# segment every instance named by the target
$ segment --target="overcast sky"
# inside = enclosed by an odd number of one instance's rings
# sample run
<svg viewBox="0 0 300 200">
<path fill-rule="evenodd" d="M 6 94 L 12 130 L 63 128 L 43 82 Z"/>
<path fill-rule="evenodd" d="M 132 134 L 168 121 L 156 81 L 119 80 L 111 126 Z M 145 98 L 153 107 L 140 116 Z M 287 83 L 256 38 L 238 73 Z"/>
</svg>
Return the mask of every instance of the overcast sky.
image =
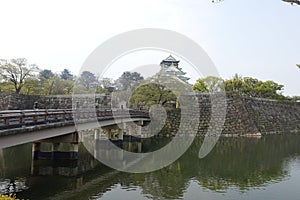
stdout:
<svg viewBox="0 0 300 200">
<path fill-rule="evenodd" d="M 57 71 L 67 68 L 76 74 L 84 61 L 93 50 L 103 42 L 112 37 L 123 32 L 141 28 L 162 28 L 176 31 L 185 35 L 195 41 L 204 49 L 214 62 L 222 78 L 230 78 L 236 73 L 245 76 L 250 76 L 265 80 L 272 80 L 285 85 L 285 94 L 292 95 L 300 95 L 300 70 L 296 68 L 296 63 L 300 63 L 300 28 L 299 24 L 300 14 L 300 6 L 292 6 L 279 0 L 261 0 L 253 1 L 227 0 L 218 4 L 212 4 L 210 0 L 137 0 L 77 1 L 59 0 L 43 1 L 23 0 L 17 1 L 13 0 L 5 1 L 0 0 L 0 58 L 9 59 L 7 58 L 26 57 L 30 63 L 36 63 L 41 68 Z M 163 57 L 154 59 L 152 64 L 160 61 Z"/>
</svg>

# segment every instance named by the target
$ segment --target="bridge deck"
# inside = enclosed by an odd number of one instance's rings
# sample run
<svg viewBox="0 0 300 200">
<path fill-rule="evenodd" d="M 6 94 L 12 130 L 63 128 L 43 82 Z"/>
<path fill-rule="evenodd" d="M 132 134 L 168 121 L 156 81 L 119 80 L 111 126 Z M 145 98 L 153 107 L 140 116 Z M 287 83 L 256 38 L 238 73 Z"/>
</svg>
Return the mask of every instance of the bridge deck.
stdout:
<svg viewBox="0 0 300 200">
<path fill-rule="evenodd" d="M 130 110 L 99 110 L 95 111 L 79 110 L 75 111 L 71 110 L 11 110 L 7 111 L 0 111 L 0 148 L 8 147 L 12 142 L 12 140 L 19 138 L 19 142 L 15 142 L 15 144 L 20 144 L 33 139 L 40 139 L 57 136 L 77 131 L 78 131 L 74 124 L 81 124 L 80 129 L 101 127 L 124 122 L 149 119 L 149 113 L 144 111 Z M 29 136 L 27 135 L 33 133 Z"/>
</svg>

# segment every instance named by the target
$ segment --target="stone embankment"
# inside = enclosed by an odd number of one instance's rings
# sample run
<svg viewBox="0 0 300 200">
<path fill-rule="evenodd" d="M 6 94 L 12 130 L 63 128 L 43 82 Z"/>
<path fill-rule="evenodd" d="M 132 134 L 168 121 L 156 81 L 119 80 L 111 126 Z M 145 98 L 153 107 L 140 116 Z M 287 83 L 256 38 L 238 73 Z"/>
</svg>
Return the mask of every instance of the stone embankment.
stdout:
<svg viewBox="0 0 300 200">
<path fill-rule="evenodd" d="M 188 106 L 188 112 L 182 115 L 180 109 L 175 109 L 167 110 L 167 118 L 163 129 L 160 133 L 167 133 L 173 135 L 177 133 L 183 118 L 189 118 L 191 122 L 188 121 L 183 128 L 189 132 L 193 133 L 197 132 L 198 135 L 204 135 L 208 132 L 213 135 L 221 130 L 223 135 L 235 136 L 240 135 L 246 136 L 251 135 L 261 135 L 283 133 L 300 133 L 300 102 L 287 102 L 265 99 L 249 98 L 228 94 L 225 96 L 218 97 L 207 94 L 197 94 L 198 104 Z M 0 105 L 0 110 L 33 109 L 34 102 L 38 102 L 39 108 L 46 109 L 72 109 L 72 101 L 78 101 L 81 107 L 93 105 L 103 109 L 110 109 L 111 103 L 111 99 L 109 95 L 102 95 L 100 94 L 92 97 L 78 96 L 72 99 L 72 95 L 44 96 L 5 95 L 0 96 L 1 100 Z M 190 124 L 194 121 L 200 125 L 198 127 Z M 214 107 L 214 118 L 212 112 Z M 199 106 L 196 110 L 195 106 Z"/>
<path fill-rule="evenodd" d="M 36 101 L 39 109 L 72 109 L 72 104 L 73 100 L 75 105 L 77 100 L 81 107 L 87 107 L 92 104 L 104 109 L 110 109 L 110 95 L 103 94 L 89 95 L 78 95 L 74 96 L 70 95 L 58 95 L 44 96 L 30 95 L 13 94 L 9 95 L 0 95 L 1 102 L 0 103 L 0 110 L 18 110 L 33 109 Z M 92 98 L 93 102 L 90 102 Z"/>
<path fill-rule="evenodd" d="M 199 107 L 200 113 L 191 111 L 188 117 L 191 119 L 199 117 L 199 127 L 197 131 L 197 135 L 206 135 L 210 126 L 212 135 L 222 129 L 222 134 L 226 136 L 257 136 L 270 134 L 287 133 L 300 133 L 300 102 L 286 102 L 266 99 L 262 99 L 241 97 L 229 94 L 226 97 L 226 113 L 225 122 L 222 120 L 223 112 L 216 112 L 216 115 L 220 114 L 213 121 L 212 116 L 212 103 L 210 95 L 206 94 L 198 94 Z M 176 134 L 179 127 L 181 118 L 180 109 L 167 110 L 168 119 L 167 117 L 166 123 L 162 132 L 165 133 Z M 193 132 L 193 130 L 188 130 L 190 127 L 185 127 L 188 131 Z"/>
</svg>

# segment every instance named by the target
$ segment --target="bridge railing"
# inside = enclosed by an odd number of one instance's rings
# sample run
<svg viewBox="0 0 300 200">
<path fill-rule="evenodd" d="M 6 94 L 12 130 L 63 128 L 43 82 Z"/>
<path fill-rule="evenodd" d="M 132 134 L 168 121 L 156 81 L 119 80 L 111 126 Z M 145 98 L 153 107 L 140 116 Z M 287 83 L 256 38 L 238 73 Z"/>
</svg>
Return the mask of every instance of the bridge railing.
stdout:
<svg viewBox="0 0 300 200">
<path fill-rule="evenodd" d="M 35 110 L 12 110 L 0 111 L 0 130 L 16 128 L 33 126 L 52 123 L 64 123 L 69 122 L 74 120 L 74 117 L 76 117 L 76 120 L 82 120 L 95 119 L 96 116 L 98 121 L 106 120 L 116 118 L 121 118 L 130 117 L 134 118 L 138 117 L 149 118 L 149 113 L 145 111 L 135 110 L 95 110 L 79 110 L 74 110 L 76 111 L 70 109 L 66 110 L 60 109 L 47 109 L 49 110 L 41 109 Z"/>
</svg>

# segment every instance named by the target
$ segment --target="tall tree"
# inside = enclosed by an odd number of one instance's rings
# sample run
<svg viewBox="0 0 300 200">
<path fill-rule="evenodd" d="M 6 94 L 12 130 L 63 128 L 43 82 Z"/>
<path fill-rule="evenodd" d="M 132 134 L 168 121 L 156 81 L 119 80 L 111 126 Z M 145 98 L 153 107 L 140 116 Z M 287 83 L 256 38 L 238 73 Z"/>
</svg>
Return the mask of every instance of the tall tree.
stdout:
<svg viewBox="0 0 300 200">
<path fill-rule="evenodd" d="M 64 69 L 61 73 L 60 76 L 62 79 L 67 80 L 72 80 L 73 79 L 73 75 L 72 74 L 68 69 Z"/>
<path fill-rule="evenodd" d="M 193 85 L 193 90 L 196 92 L 201 92 L 206 93 L 204 92 L 209 92 L 209 91 L 203 79 L 197 79 L 196 83 Z"/>
<path fill-rule="evenodd" d="M 198 79 L 194 85 L 193 88 L 194 91 L 199 92 L 217 92 L 224 91 L 223 82 L 223 80 L 221 78 L 212 76 L 209 76 L 202 79 Z"/>
<path fill-rule="evenodd" d="M 51 70 L 45 69 L 41 71 L 40 71 L 39 75 L 40 77 L 45 79 L 49 79 L 54 76 L 54 74 Z"/>
<path fill-rule="evenodd" d="M 275 82 L 270 80 L 266 81 L 262 81 L 255 78 L 249 77 L 242 77 L 236 74 L 233 78 L 225 81 L 217 77 L 208 77 L 196 80 L 198 81 L 193 85 L 193 90 L 197 92 L 218 92 L 223 91 L 223 82 L 224 86 L 226 92 L 231 92 L 240 95 L 250 97 L 260 98 L 281 99 L 286 99 L 281 93 L 284 86 Z"/>
<path fill-rule="evenodd" d="M 144 81 L 144 78 L 140 73 L 136 72 L 132 72 L 126 71 L 125 73 L 124 71 L 120 78 L 118 78 L 116 82 L 117 82 L 117 86 L 119 90 L 127 90 L 128 88 L 132 89 L 138 86 L 143 79 Z"/>
<path fill-rule="evenodd" d="M 243 78 L 237 74 L 236 73 L 232 79 L 226 80 L 224 81 L 225 89 L 226 91 L 230 91 L 240 95 L 242 95 L 243 91 Z"/>
<path fill-rule="evenodd" d="M 94 84 L 98 84 L 96 76 L 91 72 L 89 71 L 83 71 L 80 76 L 79 79 L 79 83 L 83 85 L 88 91 L 89 89 L 94 87 Z"/>
<path fill-rule="evenodd" d="M 37 70 L 39 68 L 34 64 L 28 64 L 26 59 L 24 58 L 16 58 L 18 59 L 4 60 L 5 59 L 0 60 L 0 71 L 1 77 L 3 80 L 8 82 L 12 84 L 16 93 L 19 94 L 25 83 L 25 79 L 32 77 Z"/>
<path fill-rule="evenodd" d="M 155 104 L 159 104 L 163 106 L 167 103 L 173 101 L 173 103 L 176 102 L 177 97 L 176 96 L 171 90 L 166 89 L 166 87 L 162 85 L 155 83 L 148 83 L 137 88 L 130 99 L 130 103 L 132 108 L 139 108 L 141 107 L 150 108 L 150 106 Z"/>
</svg>

